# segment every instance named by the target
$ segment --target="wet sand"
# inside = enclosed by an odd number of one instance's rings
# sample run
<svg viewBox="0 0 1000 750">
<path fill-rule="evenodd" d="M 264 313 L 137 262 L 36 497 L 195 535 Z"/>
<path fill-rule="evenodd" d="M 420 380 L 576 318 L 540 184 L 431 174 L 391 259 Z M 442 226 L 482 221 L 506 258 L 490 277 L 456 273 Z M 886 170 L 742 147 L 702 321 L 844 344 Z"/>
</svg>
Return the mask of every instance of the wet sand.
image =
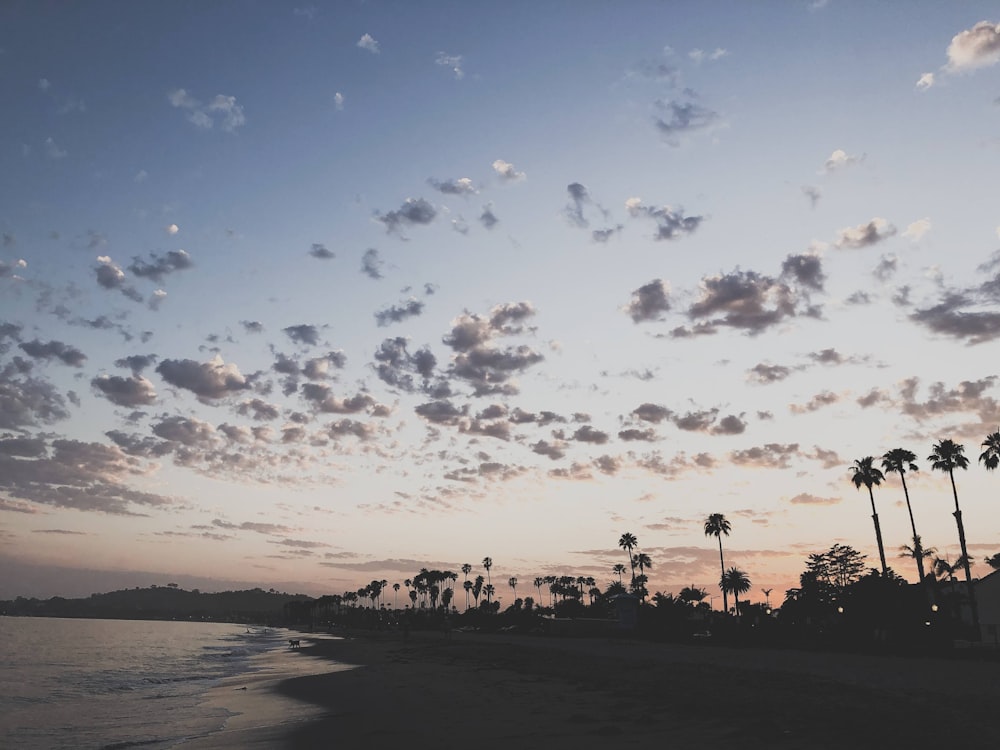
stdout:
<svg viewBox="0 0 1000 750">
<path fill-rule="evenodd" d="M 229 710 L 241 713 L 220 733 L 183 745 L 193 749 L 364 747 L 506 748 L 563 747 L 590 748 L 666 745 L 672 748 L 885 748 L 967 742 L 979 747 L 1000 747 L 1000 661 L 939 658 L 918 658 L 649 643 L 624 639 L 551 637 L 454 632 L 449 639 L 440 633 L 416 632 L 406 639 L 396 633 L 337 639 L 303 640 L 303 649 L 273 655 L 301 675 L 266 675 L 246 691 L 229 689 Z"/>
</svg>

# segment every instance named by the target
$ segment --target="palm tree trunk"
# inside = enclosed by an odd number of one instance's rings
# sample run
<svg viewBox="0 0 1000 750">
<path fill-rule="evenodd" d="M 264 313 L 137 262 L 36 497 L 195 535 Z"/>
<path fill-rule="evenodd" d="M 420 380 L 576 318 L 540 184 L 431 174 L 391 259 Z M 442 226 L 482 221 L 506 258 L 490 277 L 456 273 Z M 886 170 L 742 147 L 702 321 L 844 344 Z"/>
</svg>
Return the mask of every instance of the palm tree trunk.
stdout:
<svg viewBox="0 0 1000 750">
<path fill-rule="evenodd" d="M 725 576 L 725 569 L 724 565 L 722 544 L 721 539 L 721 535 L 717 534 L 717 537 L 719 546 L 720 562 L 721 574 L 724 579 Z M 728 614 L 728 602 L 727 591 L 723 585 L 723 611 Z"/>
<path fill-rule="evenodd" d="M 923 561 L 922 547 L 918 540 L 919 538 L 915 526 L 915 522 L 905 480 L 905 472 L 900 470 L 900 477 L 903 488 L 914 540 L 914 547 L 916 554 L 916 559 L 920 583 L 924 584 L 925 575 Z"/>
<path fill-rule="evenodd" d="M 888 577 L 888 572 L 883 543 L 879 520 L 875 507 L 873 493 L 870 485 L 869 490 L 872 508 L 873 512 L 872 517 L 876 533 L 877 542 L 884 579 Z"/>
<path fill-rule="evenodd" d="M 961 510 L 958 503 L 957 490 L 954 478 L 953 471 L 949 468 L 949 474 L 952 486 L 956 509 L 954 513 L 959 534 L 960 546 L 962 551 L 963 563 L 969 596 L 972 616 L 975 627 L 977 641 L 981 637 L 978 607 L 971 571 Z"/>
</svg>

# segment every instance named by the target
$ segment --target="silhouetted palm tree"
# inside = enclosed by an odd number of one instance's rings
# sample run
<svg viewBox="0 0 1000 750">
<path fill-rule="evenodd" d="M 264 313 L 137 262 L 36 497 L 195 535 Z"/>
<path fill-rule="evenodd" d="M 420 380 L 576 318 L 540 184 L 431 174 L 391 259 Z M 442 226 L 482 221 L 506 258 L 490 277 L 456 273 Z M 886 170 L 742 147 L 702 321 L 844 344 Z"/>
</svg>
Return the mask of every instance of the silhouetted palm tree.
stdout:
<svg viewBox="0 0 1000 750">
<path fill-rule="evenodd" d="M 881 562 L 883 577 L 888 578 L 888 571 L 878 516 L 875 505 L 872 487 L 880 484 L 884 477 L 881 471 L 873 465 L 874 457 L 870 456 L 856 460 L 851 469 L 852 473 L 851 480 L 858 490 L 863 485 L 867 487 L 870 495 L 872 510 L 872 515 Z"/>
<path fill-rule="evenodd" d="M 645 575 L 645 571 L 648 567 L 649 569 L 653 568 L 651 559 L 648 554 L 640 552 L 634 554 L 633 557 L 634 564 L 639 568 L 639 576 L 645 580 L 648 580 Z M 645 587 L 642 587 L 641 595 L 645 598 L 646 592 Z"/>
<path fill-rule="evenodd" d="M 978 634 L 979 628 L 978 608 L 970 568 L 970 559 L 967 548 L 962 514 L 959 506 L 954 475 L 954 468 L 968 469 L 968 460 L 964 455 L 964 446 L 949 439 L 943 439 L 933 446 L 934 452 L 926 459 L 932 463 L 932 469 L 947 472 L 951 482 L 955 504 L 954 514 L 959 535 L 963 566 L 965 573 L 973 619 Z"/>
<path fill-rule="evenodd" d="M 483 566 L 487 573 L 487 583 L 491 583 L 490 571 L 492 567 L 493 563 L 492 559 L 489 557 L 485 557 L 482 562 Z"/>
<path fill-rule="evenodd" d="M 923 561 L 928 556 L 920 553 L 920 538 L 916 530 L 914 518 L 907 487 L 905 480 L 905 474 L 907 470 L 914 471 L 918 470 L 915 460 L 915 454 L 907 449 L 896 448 L 886 452 L 882 457 L 882 467 L 885 472 L 896 473 L 900 476 L 910 520 L 914 545 L 913 550 L 918 569 L 919 581 L 923 583 L 925 576 Z"/>
<path fill-rule="evenodd" d="M 469 608 L 469 595 L 473 588 L 473 583 L 466 579 L 463 583 L 463 587 L 466 593 L 466 610 L 470 609 Z"/>
<path fill-rule="evenodd" d="M 1000 429 L 997 431 L 988 435 L 982 446 L 986 449 L 979 457 L 979 461 L 984 464 L 985 468 L 991 471 L 997 469 L 1000 464 Z"/>
<path fill-rule="evenodd" d="M 919 558 L 920 562 L 920 568 L 923 569 L 923 560 L 933 557 L 938 551 L 934 548 L 924 548 L 918 535 L 914 541 L 914 545 L 902 545 L 900 548 L 900 557 L 904 557 Z"/>
<path fill-rule="evenodd" d="M 765 595 L 765 606 L 770 610 L 769 598 L 770 594 L 773 589 L 772 588 L 766 589 L 761 588 L 761 592 Z"/>
<path fill-rule="evenodd" d="M 725 576 L 725 571 L 721 538 L 722 534 L 728 536 L 731 529 L 731 525 L 722 513 L 714 513 L 709 515 L 704 524 L 704 532 L 706 536 L 710 536 L 714 535 L 718 539 L 721 571 L 722 576 Z M 724 607 L 724 611 L 728 613 L 728 598 L 726 590 L 723 588 Z"/>
<path fill-rule="evenodd" d="M 622 583 L 622 576 L 626 570 L 625 566 L 620 563 L 613 565 L 612 572 L 618 575 L 619 583 Z"/>
<path fill-rule="evenodd" d="M 393 610 L 397 609 L 397 596 L 400 589 L 400 585 L 397 581 L 392 587 L 394 591 L 394 603 Z"/>
<path fill-rule="evenodd" d="M 518 579 L 512 576 L 508 580 L 508 584 L 512 590 L 514 600 L 516 600 L 516 590 Z"/>
<path fill-rule="evenodd" d="M 750 579 L 745 572 L 735 567 L 733 567 L 724 572 L 720 580 L 720 587 L 724 592 L 731 592 L 734 596 L 734 608 L 737 615 L 739 614 L 739 594 L 745 593 L 749 591 L 752 584 Z"/>
<path fill-rule="evenodd" d="M 637 545 L 637 537 L 629 532 L 625 532 L 621 536 L 618 543 L 619 547 L 626 551 L 631 566 L 632 576 L 633 580 L 635 577 L 635 565 L 632 559 L 632 551 Z"/>
<path fill-rule="evenodd" d="M 544 583 L 544 578 L 539 576 L 534 578 L 533 585 L 535 586 L 538 593 L 538 605 L 542 606 L 541 600 L 542 598 L 541 587 Z"/>
</svg>

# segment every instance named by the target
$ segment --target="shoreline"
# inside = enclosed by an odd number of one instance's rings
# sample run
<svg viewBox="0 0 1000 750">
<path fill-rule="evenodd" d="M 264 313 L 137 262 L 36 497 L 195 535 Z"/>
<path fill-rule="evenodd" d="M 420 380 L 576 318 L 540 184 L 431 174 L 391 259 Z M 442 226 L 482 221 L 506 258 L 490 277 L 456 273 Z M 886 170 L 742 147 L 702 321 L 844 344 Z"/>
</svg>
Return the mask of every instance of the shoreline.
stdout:
<svg viewBox="0 0 1000 750">
<path fill-rule="evenodd" d="M 606 749 L 609 742 L 634 742 L 644 746 L 668 740 L 672 748 L 838 748 L 882 748 L 914 743 L 974 742 L 978 746 L 1000 745 L 1000 727 L 993 716 L 1000 694 L 995 663 L 924 657 L 917 658 L 751 648 L 653 643 L 628 639 L 576 638 L 475 633 L 415 631 L 406 638 L 392 631 L 337 638 L 302 634 L 302 650 L 275 653 L 300 673 L 272 676 L 253 696 L 260 706 L 256 724 L 237 721 L 222 732 L 185 745 L 200 750 L 239 748 L 320 748 L 335 742 L 351 747 L 394 748 L 402 745 L 487 748 L 534 747 L 545 744 Z M 261 725 L 265 713 L 280 723 Z"/>
</svg>

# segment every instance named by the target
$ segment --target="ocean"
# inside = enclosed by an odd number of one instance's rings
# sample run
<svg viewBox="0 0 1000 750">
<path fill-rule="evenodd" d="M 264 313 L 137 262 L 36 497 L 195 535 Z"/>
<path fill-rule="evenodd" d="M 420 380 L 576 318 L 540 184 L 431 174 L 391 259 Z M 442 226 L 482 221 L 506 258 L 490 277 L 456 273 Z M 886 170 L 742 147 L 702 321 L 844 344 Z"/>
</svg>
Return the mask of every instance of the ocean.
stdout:
<svg viewBox="0 0 1000 750">
<path fill-rule="evenodd" d="M 203 699 L 206 692 L 223 678 L 256 671 L 266 653 L 288 647 L 286 631 L 221 623 L 0 617 L 0 746 L 25 750 L 56 750 L 60 748 L 112 750 L 141 747 L 151 750 L 176 746 L 189 738 L 203 736 L 221 729 L 231 715 L 226 709 Z"/>
</svg>

